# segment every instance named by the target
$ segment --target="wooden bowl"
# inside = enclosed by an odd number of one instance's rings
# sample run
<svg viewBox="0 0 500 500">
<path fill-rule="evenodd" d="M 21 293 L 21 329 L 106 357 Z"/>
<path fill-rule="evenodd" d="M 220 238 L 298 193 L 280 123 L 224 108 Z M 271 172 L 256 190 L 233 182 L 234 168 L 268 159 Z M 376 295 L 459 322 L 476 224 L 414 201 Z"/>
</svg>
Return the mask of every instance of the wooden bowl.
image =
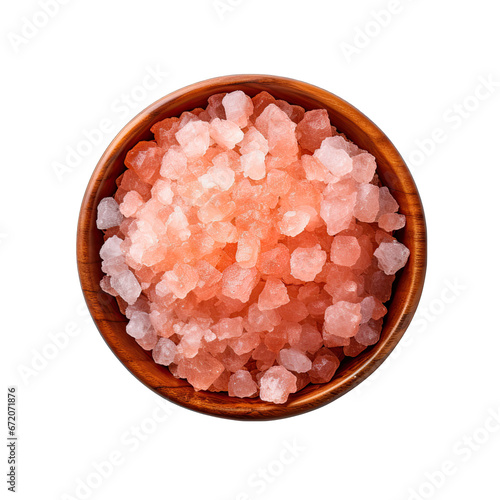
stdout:
<svg viewBox="0 0 500 500">
<path fill-rule="evenodd" d="M 399 153 L 382 131 L 362 113 L 345 101 L 325 90 L 297 80 L 267 75 L 235 75 L 216 78 L 194 84 L 167 95 L 144 110 L 125 126 L 108 147 L 94 170 L 83 199 L 77 230 L 77 251 L 78 267 L 82 289 L 91 314 L 101 334 L 109 347 L 134 376 L 156 393 L 181 406 L 207 414 L 233 419 L 250 420 L 269 420 L 297 415 L 325 405 L 346 393 L 368 377 L 387 357 L 401 338 L 413 317 L 422 292 L 426 266 L 426 228 L 422 204 L 412 176 Z M 103 243 L 103 233 L 96 228 L 97 205 L 102 198 L 113 195 L 116 189 L 115 181 L 124 170 L 124 156 L 137 142 L 154 138 L 149 129 L 154 123 L 168 117 L 178 116 L 184 111 L 206 106 L 208 97 L 217 93 L 239 90 L 253 96 L 264 89 L 277 98 L 307 109 L 325 108 L 329 113 L 332 124 L 356 144 L 377 157 L 379 177 L 400 204 L 400 212 L 406 215 L 407 226 L 396 235 L 410 250 L 410 258 L 405 268 L 398 273 L 385 319 L 380 341 L 357 356 L 343 361 L 332 381 L 322 385 L 310 385 L 290 397 L 286 404 L 278 405 L 255 399 L 230 398 L 227 393 L 197 392 L 184 380 L 174 378 L 166 367 L 154 363 L 150 352 L 145 351 L 125 331 L 127 320 L 120 312 L 115 299 L 101 290 L 99 284 L 103 276 L 99 251 Z M 100 368 L 104 376 L 106 367 Z"/>
</svg>

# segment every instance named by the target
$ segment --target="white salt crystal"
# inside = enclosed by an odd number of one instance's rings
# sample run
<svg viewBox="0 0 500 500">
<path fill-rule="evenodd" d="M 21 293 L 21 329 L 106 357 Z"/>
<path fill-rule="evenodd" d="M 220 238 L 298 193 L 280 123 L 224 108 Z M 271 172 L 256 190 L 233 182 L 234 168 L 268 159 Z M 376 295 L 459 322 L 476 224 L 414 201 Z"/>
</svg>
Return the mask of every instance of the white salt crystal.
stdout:
<svg viewBox="0 0 500 500">
<path fill-rule="evenodd" d="M 98 229 L 106 229 L 120 225 L 123 219 L 123 216 L 120 211 L 118 203 L 112 197 L 108 197 L 102 199 L 97 208 L 97 219 L 96 224 Z"/>
<path fill-rule="evenodd" d="M 128 270 L 117 275 L 111 277 L 110 283 L 112 288 L 129 304 L 133 304 L 141 294 L 141 287 L 134 274 L 129 270 Z"/>
<path fill-rule="evenodd" d="M 126 332 L 131 336 L 137 339 L 144 337 L 152 328 L 150 318 L 148 313 L 142 312 L 134 312 L 131 317 L 126 327 Z"/>
</svg>

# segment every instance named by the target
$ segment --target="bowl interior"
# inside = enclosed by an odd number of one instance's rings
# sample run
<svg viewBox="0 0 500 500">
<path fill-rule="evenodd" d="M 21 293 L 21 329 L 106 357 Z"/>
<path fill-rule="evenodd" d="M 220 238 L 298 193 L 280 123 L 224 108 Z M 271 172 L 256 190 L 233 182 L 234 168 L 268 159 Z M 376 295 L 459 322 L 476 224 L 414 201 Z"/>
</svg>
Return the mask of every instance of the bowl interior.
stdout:
<svg viewBox="0 0 500 500">
<path fill-rule="evenodd" d="M 295 415 L 322 406 L 350 390 L 372 373 L 390 353 L 402 336 L 414 314 L 422 291 L 426 264 L 426 236 L 424 214 L 418 193 L 410 173 L 399 153 L 382 131 L 358 110 L 336 96 L 320 88 L 291 79 L 259 75 L 238 75 L 209 80 L 184 88 L 161 99 L 136 116 L 114 139 L 99 162 L 92 176 L 83 200 L 78 227 L 77 255 L 80 278 L 86 301 L 96 324 L 104 339 L 115 354 L 132 373 L 147 386 L 164 397 L 182 406 L 208 414 L 237 419 L 271 419 Z M 327 110 L 333 125 L 355 143 L 375 156 L 378 164 L 377 172 L 383 184 L 387 186 L 400 205 L 400 210 L 407 218 L 407 226 L 397 233 L 397 238 L 410 249 L 411 254 L 407 265 L 397 276 L 385 319 L 380 341 L 354 358 L 345 358 L 330 384 L 310 385 L 290 397 L 286 405 L 277 405 L 256 399 L 231 398 L 226 393 L 196 392 L 186 381 L 174 378 L 168 369 L 153 362 L 150 352 L 145 351 L 125 331 L 127 320 L 120 312 L 115 299 L 101 290 L 99 284 L 103 275 L 100 265 L 99 250 L 103 243 L 103 233 L 96 228 L 97 205 L 103 197 L 112 196 L 116 190 L 116 179 L 125 170 L 124 159 L 127 152 L 139 141 L 154 139 L 150 129 L 155 122 L 197 107 L 206 107 L 208 97 L 216 93 L 242 90 L 252 97 L 264 89 L 275 97 L 303 107 L 307 110 L 322 108 Z"/>
</svg>

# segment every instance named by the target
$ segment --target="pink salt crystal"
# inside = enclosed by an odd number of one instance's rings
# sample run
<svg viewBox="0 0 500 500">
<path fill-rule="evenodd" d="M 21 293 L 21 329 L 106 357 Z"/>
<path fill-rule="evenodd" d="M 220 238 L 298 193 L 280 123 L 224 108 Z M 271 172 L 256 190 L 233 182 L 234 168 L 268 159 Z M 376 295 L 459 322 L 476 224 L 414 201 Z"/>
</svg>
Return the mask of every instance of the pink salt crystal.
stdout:
<svg viewBox="0 0 500 500">
<path fill-rule="evenodd" d="M 320 245 L 318 244 L 313 247 L 307 248 L 302 248 L 300 247 L 294 250 L 291 256 L 290 262 L 291 268 L 291 274 L 296 278 L 302 281 L 313 281 L 317 274 L 320 273 L 326 261 L 327 253 L 322 250 Z"/>
<path fill-rule="evenodd" d="M 208 100 L 207 112 L 212 119 L 218 118 L 224 120 L 226 119 L 226 115 L 222 101 L 226 94 L 227 93 L 221 93 L 219 94 L 215 94 L 209 97 Z"/>
<path fill-rule="evenodd" d="M 363 324 L 368 322 L 372 317 L 373 312 L 375 308 L 376 303 L 376 299 L 372 296 L 368 296 L 363 299 L 360 304 L 361 308 L 361 323 Z"/>
<path fill-rule="evenodd" d="M 260 240 L 249 232 L 245 231 L 239 236 L 236 257 L 236 262 L 243 268 L 252 268 L 256 265 L 258 258 L 260 250 Z"/>
<path fill-rule="evenodd" d="M 247 231 L 253 234 L 261 240 L 261 243 L 265 244 L 267 247 L 272 246 L 276 243 L 279 237 L 275 228 L 271 225 L 272 223 L 270 214 L 267 208 L 260 210 L 256 207 L 250 209 L 239 215 L 235 219 L 235 225 L 242 231 Z"/>
<path fill-rule="evenodd" d="M 130 191 L 125 194 L 122 202 L 119 207 L 120 211 L 124 217 L 130 217 L 134 215 L 137 211 L 143 204 L 143 199 L 140 194 L 135 191 Z"/>
<path fill-rule="evenodd" d="M 274 309 L 286 304 L 290 301 L 286 287 L 280 279 L 270 277 L 266 282 L 265 286 L 258 299 L 258 306 L 261 311 Z"/>
<path fill-rule="evenodd" d="M 180 207 L 176 206 L 173 211 L 169 216 L 166 224 L 167 234 L 170 238 L 174 240 L 185 241 L 190 237 L 191 233 L 189 229 L 189 224 L 185 215 Z"/>
<path fill-rule="evenodd" d="M 155 142 L 141 141 L 131 150 L 127 154 L 124 162 L 126 167 L 133 170 L 142 181 L 147 183 L 152 184 L 154 178 L 157 174 L 158 168 L 162 160 L 163 150 L 157 146 Z"/>
<path fill-rule="evenodd" d="M 328 234 L 332 236 L 348 228 L 353 218 L 353 212 L 356 201 L 356 193 L 353 192 L 348 195 L 325 197 L 321 203 L 320 214 L 321 218 L 325 221 Z"/>
<path fill-rule="evenodd" d="M 201 121 L 193 121 L 188 123 L 177 132 L 175 136 L 182 148 L 185 155 L 189 158 L 194 158 L 203 156 L 208 148 L 210 143 L 209 125 L 205 122 Z"/>
<path fill-rule="evenodd" d="M 392 235 L 380 229 L 376 231 L 375 236 L 375 241 L 377 245 L 379 245 L 383 242 L 391 242 L 396 240 Z"/>
<path fill-rule="evenodd" d="M 168 187 L 160 184 L 155 191 L 155 196 L 148 200 L 140 209 L 135 218 L 137 219 L 136 225 L 134 225 L 134 229 L 137 227 L 141 233 L 149 233 L 152 237 L 153 241 L 156 241 L 156 236 L 165 230 L 164 224 L 169 213 L 171 213 L 171 208 L 165 210 L 165 205 L 156 197 L 159 196 L 158 191 L 162 191 L 166 188 L 167 192 L 162 193 L 167 197 L 169 197 Z M 170 181 L 162 181 L 167 183 Z"/>
<path fill-rule="evenodd" d="M 277 354 L 285 345 L 287 341 L 287 330 L 280 325 L 270 332 L 266 333 L 263 341 L 265 346 L 271 351 Z"/>
<path fill-rule="evenodd" d="M 224 365 L 218 360 L 209 354 L 202 351 L 199 354 L 192 358 L 184 358 L 179 361 L 179 370 L 186 375 L 185 376 L 190 384 L 197 390 L 207 390 L 220 375 L 224 370 Z"/>
<path fill-rule="evenodd" d="M 374 253 L 374 255 L 377 259 L 379 268 L 387 275 L 393 275 L 400 269 L 405 266 L 408 260 L 410 252 L 403 244 L 396 241 L 391 241 L 393 242 L 381 243 Z"/>
<path fill-rule="evenodd" d="M 137 299 L 141 293 L 142 290 L 141 287 L 133 273 L 129 270 L 128 270 L 116 275 L 111 276 L 110 283 L 111 287 L 129 304 L 133 304 Z"/>
<path fill-rule="evenodd" d="M 302 302 L 307 303 L 317 298 L 320 292 L 320 288 L 319 285 L 313 282 L 309 282 L 304 285 L 299 287 L 297 298 Z"/>
<path fill-rule="evenodd" d="M 297 381 L 296 382 L 297 388 L 297 392 L 300 391 L 310 383 L 310 378 L 308 374 L 306 373 L 299 373 L 301 374 L 296 374 Z"/>
<path fill-rule="evenodd" d="M 216 143 L 228 149 L 233 149 L 237 143 L 243 140 L 244 134 L 238 125 L 232 121 L 216 118 L 209 124 L 209 129 L 210 135 Z"/>
<path fill-rule="evenodd" d="M 177 183 L 177 193 L 182 199 L 185 205 L 194 206 L 198 206 L 203 204 L 206 200 L 207 192 L 198 179 L 184 183 Z"/>
<path fill-rule="evenodd" d="M 253 97 L 252 100 L 254 107 L 254 111 L 251 117 L 251 121 L 255 121 L 255 120 L 264 110 L 270 104 L 276 104 L 276 99 L 266 91 L 263 91 Z"/>
<path fill-rule="evenodd" d="M 123 219 L 123 215 L 120 211 L 118 203 L 111 197 L 106 197 L 101 200 L 97 208 L 97 220 L 96 224 L 98 229 L 107 229 L 116 226 L 120 225 Z"/>
<path fill-rule="evenodd" d="M 307 111 L 302 119 L 297 126 L 296 133 L 298 141 L 301 147 L 310 151 L 313 152 L 320 147 L 324 139 L 332 136 L 331 127 L 328 112 L 323 109 L 317 109 L 315 110 Z"/>
<path fill-rule="evenodd" d="M 397 202 L 391 194 L 389 190 L 385 185 L 379 189 L 379 216 L 384 214 L 397 212 L 399 206 Z"/>
<path fill-rule="evenodd" d="M 266 174 L 265 154 L 259 150 L 255 150 L 241 156 L 241 163 L 245 177 L 248 177 L 253 180 L 260 180 L 264 178 Z"/>
<path fill-rule="evenodd" d="M 356 202 L 354 209 L 354 215 L 359 221 L 371 223 L 375 221 L 379 212 L 379 187 L 371 184 L 359 184 Z"/>
<path fill-rule="evenodd" d="M 178 146 L 178 144 L 175 138 L 175 134 L 179 128 L 180 120 L 179 118 L 175 117 L 173 118 L 167 118 L 154 124 L 151 128 L 151 132 L 154 134 L 155 140 L 160 148 L 167 149 L 175 145 Z"/>
<path fill-rule="evenodd" d="M 334 138 L 328 137 L 322 141 L 321 147 L 314 152 L 314 157 L 320 161 L 334 176 L 340 177 L 349 173 L 353 168 L 353 162 L 348 153 L 342 149 L 338 149 L 334 144 Z"/>
<path fill-rule="evenodd" d="M 110 276 L 105 275 L 101 280 L 100 282 L 100 286 L 103 291 L 111 295 L 116 297 L 118 294 L 111 286 L 110 280 Z"/>
<path fill-rule="evenodd" d="M 258 393 L 258 388 L 250 373 L 246 370 L 238 370 L 230 376 L 229 380 L 228 389 L 229 396 L 242 398 L 249 397 L 253 397 Z"/>
<path fill-rule="evenodd" d="M 328 308 L 325 312 L 323 335 L 325 341 L 325 345 L 328 345 L 328 337 L 332 335 L 338 337 L 346 338 L 354 336 L 358 330 L 361 322 L 361 308 L 360 304 L 356 304 L 344 301 L 339 301 Z"/>
<path fill-rule="evenodd" d="M 181 263 L 176 263 L 174 266 L 172 271 L 168 271 L 163 275 L 162 279 L 165 283 L 168 289 L 177 297 L 181 299 L 185 298 L 188 293 L 196 287 L 199 278 L 198 274 L 194 268 L 187 264 Z"/>
<path fill-rule="evenodd" d="M 181 373 L 184 375 L 186 374 L 182 371 L 180 374 L 179 372 L 179 368 L 177 364 L 173 363 L 169 366 L 169 370 L 174 377 L 177 378 L 181 378 Z"/>
<path fill-rule="evenodd" d="M 275 327 L 281 323 L 281 315 L 275 310 L 267 310 L 261 311 L 256 303 L 254 303 L 249 306 L 248 310 L 246 330 L 253 332 L 272 331 Z"/>
<path fill-rule="evenodd" d="M 300 123 L 303 119 L 305 114 L 305 110 L 303 107 L 296 105 L 291 105 L 291 110 L 286 112 L 288 115 L 293 122 L 297 124 Z M 279 105 L 279 100 L 278 102 L 278 107 Z"/>
<path fill-rule="evenodd" d="M 356 274 L 354 274 L 350 268 L 332 265 L 326 278 L 326 283 L 324 290 L 332 296 L 334 302 L 341 300 L 356 302 L 360 293 L 360 289 L 364 284 Z"/>
<path fill-rule="evenodd" d="M 171 187 L 171 183 L 168 181 L 159 179 L 155 183 L 152 189 L 152 196 L 154 197 L 164 205 L 171 205 L 173 198 L 173 193 Z"/>
<path fill-rule="evenodd" d="M 165 338 L 159 338 L 157 343 L 152 352 L 153 358 L 156 363 L 166 366 L 170 365 L 174 360 L 177 353 L 177 347 L 175 343 L 169 339 Z"/>
<path fill-rule="evenodd" d="M 226 268 L 223 272 L 221 293 L 226 296 L 233 299 L 237 299 L 242 302 L 246 302 L 249 300 L 251 292 L 258 282 L 259 278 L 256 268 L 244 269 L 238 264 L 236 263 Z"/>
<path fill-rule="evenodd" d="M 128 334 L 136 339 L 139 339 L 145 336 L 152 328 L 151 322 L 148 313 L 144 312 L 134 312 L 131 316 L 128 323 L 127 322 L 126 331 Z"/>
<path fill-rule="evenodd" d="M 148 351 L 154 348 L 157 343 L 158 339 L 158 338 L 154 330 L 155 329 L 150 329 L 144 336 L 138 339 L 136 339 L 136 341 L 141 348 L 147 351 Z"/>
<path fill-rule="evenodd" d="M 387 309 L 383 304 L 378 298 L 374 297 L 375 303 L 375 304 L 374 308 L 372 312 L 372 316 L 371 316 L 373 320 L 378 320 L 384 317 L 387 312 Z"/>
<path fill-rule="evenodd" d="M 228 346 L 228 340 L 222 340 L 216 339 L 206 343 L 206 344 L 203 350 L 210 354 L 216 356 L 221 354 L 225 351 Z"/>
<path fill-rule="evenodd" d="M 239 182 L 238 182 L 232 191 L 232 197 L 234 201 L 246 207 L 250 200 L 261 193 L 261 186 L 257 186 L 253 184 L 247 179 L 243 179 Z M 241 212 L 245 211 L 242 207 Z"/>
<path fill-rule="evenodd" d="M 256 120 L 255 125 L 256 127 L 268 141 L 269 149 L 269 153 L 274 156 L 281 157 L 297 155 L 298 150 L 298 146 L 295 134 L 296 124 L 289 119 L 287 115 L 274 104 L 269 104 Z"/>
<path fill-rule="evenodd" d="M 319 350 L 323 344 L 323 339 L 321 334 L 315 326 L 305 323 L 302 327 L 298 336 L 293 340 L 289 334 L 288 339 L 291 346 L 296 348 L 303 352 L 308 352 L 313 354 Z"/>
<path fill-rule="evenodd" d="M 150 320 L 153 327 L 157 335 L 161 337 L 168 338 L 174 333 L 172 327 L 172 314 L 168 311 L 153 309 L 150 314 Z"/>
<path fill-rule="evenodd" d="M 375 344 L 379 341 L 380 335 L 380 330 L 376 329 L 372 321 L 362 324 L 359 329 L 355 336 L 355 340 L 362 345 L 367 346 Z"/>
<path fill-rule="evenodd" d="M 365 345 L 361 344 L 353 337 L 349 339 L 349 345 L 344 347 L 343 351 L 345 355 L 351 357 L 355 357 L 359 355 L 362 351 L 366 349 Z"/>
<path fill-rule="evenodd" d="M 258 332 L 245 332 L 240 337 L 236 338 L 229 339 L 229 344 L 233 350 L 237 355 L 242 355 L 246 353 L 250 353 L 254 349 L 260 344 L 260 336 Z"/>
<path fill-rule="evenodd" d="M 309 314 L 306 305 L 299 300 L 295 298 L 291 297 L 289 302 L 278 309 L 278 311 L 282 318 L 290 322 L 299 322 L 307 318 Z"/>
<path fill-rule="evenodd" d="M 208 390 L 214 392 L 228 391 L 229 380 L 231 373 L 227 370 L 225 370 L 213 383 L 209 388 Z"/>
<path fill-rule="evenodd" d="M 248 130 L 239 144 L 241 154 L 244 155 L 256 150 L 261 151 L 265 156 L 269 151 L 268 142 L 264 136 L 253 126 L 249 126 Z"/>
<path fill-rule="evenodd" d="M 236 243 L 238 240 L 238 233 L 236 227 L 230 222 L 216 221 L 209 224 L 206 229 L 207 232 L 215 241 L 223 243 Z"/>
<path fill-rule="evenodd" d="M 293 122 L 298 123 L 302 120 L 305 114 L 305 110 L 301 107 L 296 105 L 292 105 L 287 102 L 283 100 L 277 100 L 275 103 Z"/>
<path fill-rule="evenodd" d="M 201 259 L 211 254 L 214 250 L 216 245 L 214 240 L 207 233 L 203 232 L 199 232 L 193 235 L 192 235 L 189 241 L 190 251 L 191 249 L 189 260 L 192 258 L 196 260 Z"/>
<path fill-rule="evenodd" d="M 272 402 L 277 404 L 281 404 L 286 402 L 290 394 L 296 392 L 297 388 L 296 381 L 296 377 L 283 366 L 273 366 L 266 371 L 260 380 L 260 398 L 264 401 Z"/>
<path fill-rule="evenodd" d="M 230 372 L 234 373 L 241 369 L 245 366 L 252 355 L 251 351 L 243 354 L 236 354 L 229 345 L 222 354 L 218 358 L 226 368 Z"/>
<path fill-rule="evenodd" d="M 235 181 L 235 173 L 232 169 L 227 166 L 215 166 L 208 169 L 207 173 L 203 175 L 199 178 L 200 183 L 205 189 L 209 189 L 215 187 L 222 191 L 226 191 L 232 187 Z"/>
<path fill-rule="evenodd" d="M 350 338 L 348 337 L 343 337 L 332 335 L 328 335 L 328 338 L 324 337 L 324 344 L 331 348 L 335 348 L 339 347 L 348 346 L 349 344 Z"/>
<path fill-rule="evenodd" d="M 278 225 L 281 233 L 288 236 L 296 236 L 302 232 L 306 227 L 310 220 L 310 216 L 307 212 L 299 210 L 295 210 L 291 211 L 287 211 L 283 216 L 281 220 Z"/>
<path fill-rule="evenodd" d="M 293 371 L 299 373 L 303 373 L 307 372 L 311 369 L 312 365 L 311 360 L 302 352 L 298 350 L 293 348 L 283 349 L 279 352 L 278 359 L 280 364 L 288 370 Z"/>
<path fill-rule="evenodd" d="M 283 204 L 289 207 L 293 210 L 297 207 L 302 206 L 309 206 L 314 208 L 318 207 L 321 201 L 321 193 L 313 184 L 303 180 L 298 182 L 292 183 L 292 187 L 287 194 L 286 199 Z"/>
<path fill-rule="evenodd" d="M 231 150 L 227 150 L 220 153 L 213 157 L 212 162 L 214 167 L 227 167 L 231 169 L 236 172 L 241 172 L 240 158 L 241 158 L 239 154 L 235 151 Z"/>
<path fill-rule="evenodd" d="M 280 170 L 274 169 L 268 173 L 266 178 L 266 182 L 270 190 L 271 190 L 276 194 L 282 197 L 287 194 L 290 190 L 292 185 L 292 179 L 290 175 L 285 172 Z"/>
<path fill-rule="evenodd" d="M 195 265 L 195 269 L 197 273 L 198 277 L 197 287 L 200 288 L 208 287 L 212 287 L 220 281 L 222 277 L 222 273 L 220 272 L 213 266 L 205 260 L 199 260 Z"/>
<path fill-rule="evenodd" d="M 179 126 L 179 130 L 186 126 L 189 123 L 199 121 L 201 120 L 197 114 L 193 112 L 189 111 L 186 111 L 181 114 L 180 119 Z"/>
<path fill-rule="evenodd" d="M 327 383 L 332 379 L 340 364 L 340 362 L 338 358 L 332 354 L 319 354 L 314 358 L 311 369 L 308 372 L 310 379 L 311 383 L 316 384 Z"/>
<path fill-rule="evenodd" d="M 140 296 L 137 301 L 133 304 L 128 305 L 125 312 L 125 315 L 129 320 L 135 312 L 144 312 L 148 313 L 150 309 L 149 303 L 145 297 L 144 296 Z"/>
<path fill-rule="evenodd" d="M 120 202 L 124 199 L 119 199 L 118 195 L 118 191 L 124 190 L 123 191 L 124 194 L 129 191 L 135 191 L 139 193 L 143 199 L 143 200 L 147 200 L 150 196 L 150 192 L 151 186 L 141 180 L 133 170 L 127 169 L 122 176 L 119 188 L 115 196 L 115 199 Z"/>
<path fill-rule="evenodd" d="M 200 324 L 195 320 L 191 320 L 188 324 L 184 325 L 177 333 L 181 338 L 181 339 L 178 345 L 179 351 L 184 358 L 192 358 L 198 354 L 202 341 L 208 330 L 201 324 Z"/>
<path fill-rule="evenodd" d="M 353 169 L 351 174 L 354 179 L 359 183 L 369 183 L 372 179 L 375 173 L 376 169 L 376 162 L 375 157 L 368 153 L 362 153 L 357 155 L 352 158 L 353 162 Z"/>
<path fill-rule="evenodd" d="M 364 151 L 357 146 L 353 143 L 351 141 L 347 140 L 345 136 L 341 135 L 337 132 L 332 131 L 333 137 L 329 140 L 331 145 L 338 149 L 342 149 L 348 153 L 350 157 L 354 157 Z"/>
<path fill-rule="evenodd" d="M 160 170 L 160 175 L 165 178 L 173 180 L 176 180 L 183 176 L 186 170 L 187 166 L 187 158 L 183 151 L 181 147 L 177 146 L 171 146 L 168 150 L 163 156 Z"/>
<path fill-rule="evenodd" d="M 214 326 L 214 330 L 216 334 L 218 339 L 221 340 L 240 337 L 243 333 L 243 317 L 235 317 L 233 318 L 223 318 Z"/>
<path fill-rule="evenodd" d="M 216 221 L 221 221 L 229 217 L 235 211 L 236 207 L 235 203 L 231 201 L 227 193 L 222 193 L 212 196 L 209 201 L 199 208 L 198 213 L 199 221 L 205 224 Z"/>
<path fill-rule="evenodd" d="M 385 213 L 379 217 L 378 222 L 379 227 L 384 230 L 389 232 L 401 229 L 405 226 L 406 221 L 406 217 L 402 214 L 390 213 Z"/>
<path fill-rule="evenodd" d="M 303 155 L 301 159 L 307 180 L 312 181 L 320 181 L 325 182 L 331 178 L 332 176 L 328 169 L 318 160 L 313 156 L 307 155 Z"/>
<path fill-rule="evenodd" d="M 276 352 L 269 350 L 267 346 L 263 342 L 256 347 L 252 353 L 252 359 L 256 360 L 257 369 L 261 371 L 266 370 L 272 366 L 273 366 L 274 362 L 276 358 Z"/>
<path fill-rule="evenodd" d="M 312 318 L 323 318 L 326 310 L 331 304 L 331 298 L 323 295 L 317 299 L 312 301 L 307 304 L 307 309 Z"/>
<path fill-rule="evenodd" d="M 260 272 L 265 275 L 270 276 L 280 277 L 289 273 L 290 271 L 290 251 L 284 244 L 279 244 L 271 250 L 261 253 L 257 266 Z"/>
<path fill-rule="evenodd" d="M 233 299 L 226 296 L 222 294 L 221 290 L 218 290 L 217 295 L 217 301 L 214 305 L 215 312 L 218 317 L 228 317 L 235 314 L 242 312 L 245 308 L 246 304 L 237 299 Z"/>
<path fill-rule="evenodd" d="M 361 254 L 361 248 L 356 237 L 352 236 L 348 236 L 336 235 L 331 246 L 331 260 L 337 265 L 351 267 L 357 262 Z"/>
<path fill-rule="evenodd" d="M 353 267 L 355 270 L 362 272 L 366 271 L 370 266 L 372 262 L 373 247 L 372 240 L 366 235 L 361 235 L 358 239 L 361 249 L 361 256 Z"/>
<path fill-rule="evenodd" d="M 366 281 L 366 289 L 369 294 L 373 295 L 378 298 L 381 302 L 385 302 L 389 300 L 391 295 L 392 284 L 395 278 L 395 275 L 388 275 L 382 271 L 375 271 Z"/>
<path fill-rule="evenodd" d="M 299 323 L 286 320 L 284 320 L 276 327 L 282 330 L 286 331 L 286 340 L 293 348 L 297 344 L 300 338 L 302 331 L 303 326 Z"/>
<path fill-rule="evenodd" d="M 225 111 L 227 120 L 232 121 L 241 128 L 247 127 L 248 119 L 252 114 L 254 107 L 251 98 L 247 96 L 244 92 L 238 90 L 227 94 L 221 101 Z"/>
</svg>

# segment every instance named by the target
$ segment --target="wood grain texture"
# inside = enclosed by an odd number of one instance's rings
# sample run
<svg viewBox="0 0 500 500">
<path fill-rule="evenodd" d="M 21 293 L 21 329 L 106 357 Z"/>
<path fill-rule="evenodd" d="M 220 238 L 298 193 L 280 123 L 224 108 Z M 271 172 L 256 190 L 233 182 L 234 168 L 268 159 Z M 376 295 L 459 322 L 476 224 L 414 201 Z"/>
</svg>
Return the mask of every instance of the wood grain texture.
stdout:
<svg viewBox="0 0 500 500">
<path fill-rule="evenodd" d="M 156 393 L 181 406 L 207 414 L 228 418 L 246 420 L 266 420 L 287 417 L 307 412 L 333 401 L 355 387 L 379 367 L 398 343 L 413 317 L 422 292 L 426 267 L 426 231 L 423 207 L 413 179 L 401 156 L 385 134 L 361 112 L 340 98 L 322 89 L 306 83 L 281 77 L 261 75 L 234 75 L 207 80 L 179 90 L 155 102 L 129 122 L 110 144 L 97 165 L 90 180 L 82 203 L 77 232 L 77 254 L 79 274 L 82 288 L 88 307 L 97 327 L 110 348 L 131 373 Z M 291 397 L 285 405 L 277 405 L 256 399 L 231 398 L 225 393 L 196 392 L 186 381 L 174 378 L 166 368 L 154 363 L 150 353 L 143 350 L 125 331 L 127 320 L 120 312 L 115 299 L 102 291 L 98 285 L 103 275 L 100 266 L 99 250 L 103 243 L 103 233 L 96 228 L 97 205 L 103 197 L 112 196 L 116 189 L 115 179 L 125 170 L 124 159 L 127 152 L 139 141 L 153 139 L 150 128 L 155 122 L 197 107 L 206 107 L 208 97 L 216 93 L 233 91 L 239 89 L 252 96 L 263 90 L 267 91 L 277 98 L 303 106 L 306 110 L 326 108 L 333 124 L 357 145 L 373 154 L 377 158 L 379 178 L 389 189 L 400 205 L 400 212 L 406 215 L 408 225 L 396 235 L 410 250 L 410 258 L 405 268 L 399 272 L 393 288 L 393 295 L 389 303 L 380 341 L 353 359 L 344 360 L 332 381 L 321 385 L 310 385 Z M 105 366 L 95 368 L 105 374 Z"/>
</svg>

